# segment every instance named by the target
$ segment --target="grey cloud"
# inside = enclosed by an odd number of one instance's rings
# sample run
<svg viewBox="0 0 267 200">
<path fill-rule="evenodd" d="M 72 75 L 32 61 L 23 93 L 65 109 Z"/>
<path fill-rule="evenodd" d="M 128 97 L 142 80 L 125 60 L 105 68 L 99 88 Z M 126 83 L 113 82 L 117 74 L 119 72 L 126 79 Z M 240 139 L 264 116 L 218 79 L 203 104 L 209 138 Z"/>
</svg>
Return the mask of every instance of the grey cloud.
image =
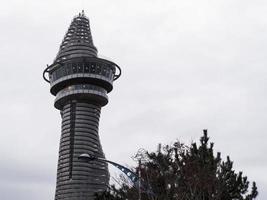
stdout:
<svg viewBox="0 0 267 200">
<path fill-rule="evenodd" d="M 60 130 L 60 113 L 53 108 L 54 99 L 49 93 L 49 86 L 43 81 L 41 76 L 46 64 L 52 63 L 64 34 L 73 16 L 83 8 L 90 19 L 94 42 L 101 54 L 113 59 L 122 67 L 123 75 L 114 85 L 114 90 L 109 96 L 110 102 L 102 111 L 100 126 L 100 135 L 107 158 L 123 163 L 133 163 L 130 157 L 142 146 L 153 151 L 159 142 L 168 143 L 178 139 L 187 143 L 199 139 L 202 129 L 208 128 L 211 139 L 215 144 L 216 150 L 221 151 L 223 156 L 230 155 L 235 162 L 236 170 L 242 170 L 252 180 L 258 181 L 261 200 L 266 196 L 266 150 L 266 97 L 267 73 L 266 46 L 267 36 L 266 32 L 267 18 L 266 14 L 267 2 L 258 0 L 254 1 L 199 1 L 195 0 L 185 1 L 123 1 L 111 2 L 104 0 L 87 3 L 66 1 L 21 1 L 11 0 L 0 7 L 0 25 L 4 28 L 0 40 L 0 77 L 1 91 L 0 106 L 1 110 L 0 171 L 3 178 L 0 182 L 1 200 L 22 199 L 44 199 L 53 198 L 55 186 L 55 178 Z"/>
</svg>

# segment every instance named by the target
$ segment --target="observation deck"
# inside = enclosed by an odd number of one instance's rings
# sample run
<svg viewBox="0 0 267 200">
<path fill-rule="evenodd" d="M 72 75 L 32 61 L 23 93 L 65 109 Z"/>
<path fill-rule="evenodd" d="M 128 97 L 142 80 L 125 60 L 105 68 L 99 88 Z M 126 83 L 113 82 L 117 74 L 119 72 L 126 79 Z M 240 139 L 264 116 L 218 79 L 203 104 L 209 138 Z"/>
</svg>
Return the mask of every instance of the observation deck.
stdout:
<svg viewBox="0 0 267 200">
<path fill-rule="evenodd" d="M 71 99 L 76 99 L 88 101 L 89 100 L 94 103 L 104 107 L 108 102 L 107 93 L 111 92 L 113 88 L 113 81 L 119 78 L 121 74 L 121 69 L 116 63 L 102 58 L 97 58 L 97 48 L 94 46 L 88 18 L 82 12 L 73 19 L 69 28 L 65 35 L 53 64 L 49 65 L 44 71 L 43 76 L 46 81 L 50 83 L 50 92 L 56 96 L 55 107 L 60 110 L 63 108 L 65 102 L 69 101 Z M 117 70 L 119 74 L 115 74 Z M 48 78 L 46 77 L 48 73 Z"/>
</svg>

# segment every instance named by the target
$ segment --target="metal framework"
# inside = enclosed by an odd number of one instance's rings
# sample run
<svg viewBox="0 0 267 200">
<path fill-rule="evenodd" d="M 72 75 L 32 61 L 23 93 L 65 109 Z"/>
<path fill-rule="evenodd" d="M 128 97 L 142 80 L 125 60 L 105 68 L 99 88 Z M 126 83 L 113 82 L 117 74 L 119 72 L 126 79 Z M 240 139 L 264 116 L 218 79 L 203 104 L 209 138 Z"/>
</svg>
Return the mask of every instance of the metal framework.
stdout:
<svg viewBox="0 0 267 200">
<path fill-rule="evenodd" d="M 83 160 L 87 162 L 90 162 L 98 160 L 99 161 L 108 163 L 114 166 L 124 173 L 131 181 L 138 190 L 139 195 L 139 199 L 141 199 L 141 192 L 145 193 L 150 196 L 154 197 L 156 196 L 154 192 L 152 190 L 150 185 L 144 181 L 143 181 L 140 173 L 138 174 L 137 174 L 128 168 L 115 162 L 108 160 L 104 158 L 98 157 L 97 156 L 85 153 L 84 153 L 79 156 L 78 155 L 78 159 Z M 139 163 L 139 167 L 141 167 L 140 162 Z"/>
<path fill-rule="evenodd" d="M 107 164 L 99 161 L 87 163 L 78 160 L 78 156 L 82 153 L 94 154 L 100 157 L 104 157 L 98 133 L 98 129 L 101 107 L 105 106 L 108 102 L 108 98 L 107 94 L 113 90 L 113 81 L 119 78 L 121 74 L 121 70 L 119 66 L 113 62 L 103 59 L 97 57 L 97 50 L 93 43 L 92 37 L 90 29 L 89 20 L 82 12 L 72 20 L 71 24 L 62 42 L 58 53 L 52 65 L 47 66 L 43 73 L 43 78 L 50 83 L 50 91 L 55 97 L 54 107 L 61 111 L 62 125 L 57 174 L 57 180 L 55 200 L 87 200 L 94 199 L 94 193 L 106 190 L 109 180 L 109 174 Z"/>
<path fill-rule="evenodd" d="M 106 158 L 96 157 L 96 156 L 85 153 L 83 154 L 82 154 L 77 158 L 85 161 L 91 162 L 96 160 L 109 163 L 117 168 L 125 174 L 132 182 L 132 183 L 136 185 L 138 180 L 140 177 L 134 172 L 126 167 L 119 164 L 115 162 L 105 159 Z"/>
</svg>

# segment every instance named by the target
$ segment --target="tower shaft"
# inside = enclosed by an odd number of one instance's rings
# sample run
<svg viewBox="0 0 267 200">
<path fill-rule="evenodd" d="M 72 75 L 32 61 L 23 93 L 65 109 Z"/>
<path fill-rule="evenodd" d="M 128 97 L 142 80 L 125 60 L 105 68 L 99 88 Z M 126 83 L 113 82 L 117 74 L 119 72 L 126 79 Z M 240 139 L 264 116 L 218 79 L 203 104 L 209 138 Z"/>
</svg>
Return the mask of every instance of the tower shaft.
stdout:
<svg viewBox="0 0 267 200">
<path fill-rule="evenodd" d="M 62 127 L 60 144 L 58 165 L 56 193 L 55 198 L 57 200 L 66 199 L 77 199 L 81 200 L 90 198 L 93 198 L 96 192 L 100 192 L 105 190 L 108 183 L 109 177 L 107 166 L 105 163 L 95 161 L 91 163 L 87 163 L 81 160 L 78 160 L 78 156 L 83 153 L 88 153 L 93 154 L 99 157 L 104 157 L 98 134 L 98 127 L 101 107 L 93 104 L 81 102 L 74 100 L 72 100 L 65 104 L 61 112 L 62 118 Z"/>
</svg>

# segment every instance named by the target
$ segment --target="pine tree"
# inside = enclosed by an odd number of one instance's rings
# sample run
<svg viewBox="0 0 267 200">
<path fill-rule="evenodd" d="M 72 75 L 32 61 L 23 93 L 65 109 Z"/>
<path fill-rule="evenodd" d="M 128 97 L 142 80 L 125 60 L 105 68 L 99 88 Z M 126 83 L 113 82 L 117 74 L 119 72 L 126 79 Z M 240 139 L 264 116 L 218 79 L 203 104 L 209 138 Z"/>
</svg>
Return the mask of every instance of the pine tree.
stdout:
<svg viewBox="0 0 267 200">
<path fill-rule="evenodd" d="M 161 147 L 155 152 L 142 152 L 142 158 L 143 162 L 141 166 L 135 168 L 136 173 L 138 173 L 140 169 L 142 176 L 142 200 L 252 200 L 256 198 L 258 194 L 256 183 L 253 181 L 251 190 L 246 176 L 243 176 L 242 172 L 236 173 L 233 168 L 233 163 L 228 156 L 226 161 L 222 161 L 220 152 L 215 155 L 213 148 L 214 144 L 209 142 L 209 138 L 205 129 L 203 135 L 200 139 L 200 143 L 199 147 L 196 143 L 192 143 L 189 147 L 176 141 L 173 145 L 165 145 L 162 149 Z M 123 182 L 120 188 L 116 188 L 115 186 L 111 186 L 110 189 L 96 198 L 98 200 L 134 200 L 138 199 L 138 191 L 136 187 L 129 186 L 127 183 Z"/>
</svg>

